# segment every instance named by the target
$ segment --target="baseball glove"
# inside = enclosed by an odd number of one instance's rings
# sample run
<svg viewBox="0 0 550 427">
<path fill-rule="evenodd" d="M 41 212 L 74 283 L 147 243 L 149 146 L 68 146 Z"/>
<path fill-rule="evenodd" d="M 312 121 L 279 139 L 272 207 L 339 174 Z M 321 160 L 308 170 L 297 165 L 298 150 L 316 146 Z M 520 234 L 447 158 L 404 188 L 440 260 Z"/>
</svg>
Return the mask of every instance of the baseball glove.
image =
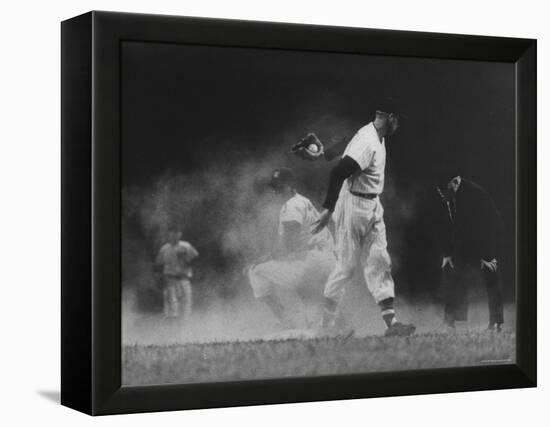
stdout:
<svg viewBox="0 0 550 427">
<path fill-rule="evenodd" d="M 320 159 L 324 154 L 324 146 L 318 138 L 314 133 L 309 133 L 303 138 L 298 142 L 293 145 L 290 149 L 290 152 L 305 160 L 310 160 L 312 161 Z"/>
</svg>

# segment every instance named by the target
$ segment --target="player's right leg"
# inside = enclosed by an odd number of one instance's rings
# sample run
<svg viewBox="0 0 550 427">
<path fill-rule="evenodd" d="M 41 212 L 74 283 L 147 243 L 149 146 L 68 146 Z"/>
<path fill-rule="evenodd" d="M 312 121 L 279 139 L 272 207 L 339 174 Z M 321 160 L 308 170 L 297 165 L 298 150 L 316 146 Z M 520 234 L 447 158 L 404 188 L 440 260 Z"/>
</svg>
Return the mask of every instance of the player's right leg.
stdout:
<svg viewBox="0 0 550 427">
<path fill-rule="evenodd" d="M 163 292 L 164 306 L 164 313 L 165 317 L 171 319 L 177 317 L 179 314 L 179 307 L 178 309 L 179 302 L 177 292 L 177 282 L 172 279 L 168 279 L 165 288 Z"/>
<path fill-rule="evenodd" d="M 341 303 L 345 293 L 345 289 L 352 280 L 358 264 L 357 253 L 358 242 L 349 235 L 336 246 L 340 248 L 336 253 L 335 267 L 329 275 L 324 288 L 323 313 L 321 327 L 323 331 L 330 334 L 334 333 L 339 334 L 348 334 L 351 330 L 344 320 L 342 312 Z"/>
<path fill-rule="evenodd" d="M 171 314 L 170 299 L 170 292 L 168 288 L 168 285 L 166 284 L 164 289 L 163 290 L 163 313 L 166 318 L 169 318 Z"/>
<path fill-rule="evenodd" d="M 444 325 L 448 331 L 452 331 L 455 327 L 455 322 L 460 321 L 466 321 L 468 317 L 468 284 L 472 277 L 467 266 L 463 261 L 458 258 L 453 258 L 455 265 L 451 269 L 448 265 L 442 273 L 442 279 L 444 302 Z"/>
<path fill-rule="evenodd" d="M 183 280 L 182 284 L 183 296 L 182 294 L 183 318 L 186 323 L 190 319 L 192 310 L 192 289 L 191 284 L 189 280 Z"/>
<path fill-rule="evenodd" d="M 354 272 L 355 266 L 348 263 L 337 260 L 336 265 L 334 269 L 329 276 L 326 283 L 324 291 L 322 329 L 332 329 L 336 327 L 337 320 L 339 315 L 340 303 L 343 298 L 347 284 L 352 280 Z"/>
</svg>

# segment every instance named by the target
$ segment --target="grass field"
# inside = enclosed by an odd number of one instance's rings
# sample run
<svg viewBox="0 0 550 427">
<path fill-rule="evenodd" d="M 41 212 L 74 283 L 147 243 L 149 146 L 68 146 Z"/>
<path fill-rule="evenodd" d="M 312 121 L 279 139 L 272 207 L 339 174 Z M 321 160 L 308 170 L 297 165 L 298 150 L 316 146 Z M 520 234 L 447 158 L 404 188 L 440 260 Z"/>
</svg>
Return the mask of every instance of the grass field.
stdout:
<svg viewBox="0 0 550 427">
<path fill-rule="evenodd" d="M 454 333 L 422 333 L 406 338 L 386 338 L 379 336 L 369 336 L 344 340 L 334 338 L 240 341 L 207 343 L 194 343 L 163 345 L 123 345 L 122 351 L 123 385 L 134 385 L 203 382 L 358 373 L 430 368 L 456 367 L 500 363 L 513 363 L 515 359 L 515 332 L 507 330 L 499 334 L 488 333 L 480 330 L 467 330 Z"/>
</svg>

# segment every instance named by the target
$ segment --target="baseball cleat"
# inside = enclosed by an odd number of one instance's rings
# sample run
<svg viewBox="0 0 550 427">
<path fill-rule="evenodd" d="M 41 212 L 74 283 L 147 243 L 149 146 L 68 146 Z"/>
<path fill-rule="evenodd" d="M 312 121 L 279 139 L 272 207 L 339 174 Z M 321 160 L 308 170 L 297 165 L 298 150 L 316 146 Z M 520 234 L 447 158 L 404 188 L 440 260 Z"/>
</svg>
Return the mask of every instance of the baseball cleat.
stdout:
<svg viewBox="0 0 550 427">
<path fill-rule="evenodd" d="M 415 332 L 416 328 L 413 324 L 405 324 L 398 322 L 396 322 L 386 329 L 385 334 L 386 337 L 399 337 L 410 336 Z"/>
<path fill-rule="evenodd" d="M 343 341 L 347 341 L 349 339 L 354 337 L 355 335 L 355 330 L 350 328 L 350 329 L 345 330 L 341 331 L 337 337 L 337 338 Z"/>
<path fill-rule="evenodd" d="M 449 334 L 453 334 L 457 333 L 457 330 L 455 326 L 454 325 L 452 326 L 447 323 L 444 323 L 438 327 L 437 332 L 442 333 Z"/>
<path fill-rule="evenodd" d="M 500 333 L 502 330 L 503 323 L 496 323 L 494 324 L 489 324 L 489 325 L 486 329 L 487 332 L 495 332 Z"/>
<path fill-rule="evenodd" d="M 318 338 L 334 338 L 343 341 L 345 341 L 355 336 L 355 331 L 352 327 L 340 328 L 333 326 L 331 327 L 322 327 L 318 329 L 316 334 Z"/>
</svg>

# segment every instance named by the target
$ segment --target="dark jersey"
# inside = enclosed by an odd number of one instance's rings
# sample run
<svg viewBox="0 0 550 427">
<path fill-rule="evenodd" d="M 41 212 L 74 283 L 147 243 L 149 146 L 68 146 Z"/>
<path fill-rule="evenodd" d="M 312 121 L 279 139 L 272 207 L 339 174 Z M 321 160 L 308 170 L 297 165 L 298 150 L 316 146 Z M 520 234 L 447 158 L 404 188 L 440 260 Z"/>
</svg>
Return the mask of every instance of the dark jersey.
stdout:
<svg viewBox="0 0 550 427">
<path fill-rule="evenodd" d="M 463 178 L 454 199 L 448 202 L 442 198 L 437 211 L 437 217 L 438 235 L 443 255 L 459 257 L 466 260 L 476 260 L 480 258 L 487 260 L 498 258 L 499 248 L 503 229 L 501 216 L 489 194 L 479 185 Z"/>
</svg>

